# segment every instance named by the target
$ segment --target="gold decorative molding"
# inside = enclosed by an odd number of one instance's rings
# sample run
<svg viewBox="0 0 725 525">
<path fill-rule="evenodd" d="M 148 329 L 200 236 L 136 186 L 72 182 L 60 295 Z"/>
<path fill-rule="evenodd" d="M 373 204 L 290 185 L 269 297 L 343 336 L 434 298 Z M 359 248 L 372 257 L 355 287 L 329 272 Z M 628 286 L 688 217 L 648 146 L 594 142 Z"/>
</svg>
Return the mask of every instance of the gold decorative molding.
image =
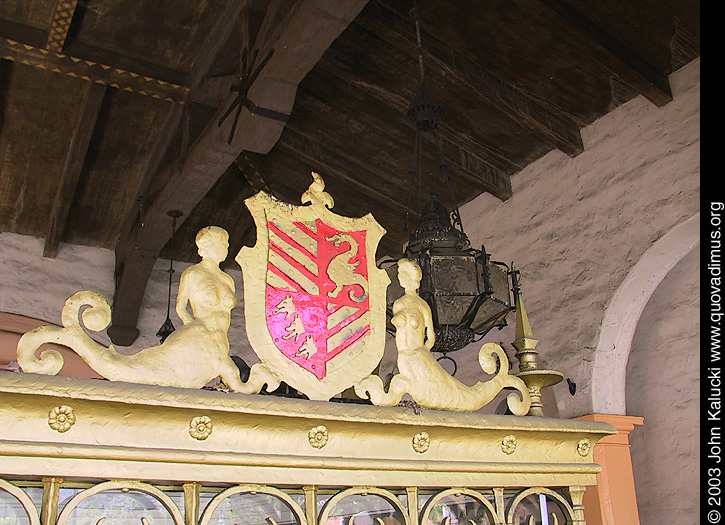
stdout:
<svg viewBox="0 0 725 525">
<path fill-rule="evenodd" d="M 72 408 L 66 405 L 62 405 L 53 408 L 48 415 L 48 425 L 54 430 L 60 433 L 66 432 L 76 423 L 76 417 Z"/>
<path fill-rule="evenodd" d="M 202 441 L 206 439 L 211 435 L 213 428 L 212 420 L 207 416 L 197 416 L 192 419 L 189 424 L 189 428 L 188 432 L 192 438 Z"/>
<path fill-rule="evenodd" d="M 308 433 L 308 440 L 310 444 L 313 448 L 320 449 L 324 447 L 327 443 L 329 438 L 329 434 L 327 429 L 324 425 L 320 425 L 311 429 Z"/>
<path fill-rule="evenodd" d="M 504 437 L 501 443 L 501 449 L 505 454 L 510 455 L 514 453 L 516 449 L 517 445 L 517 440 L 516 436 L 512 435 L 508 435 Z"/>
<path fill-rule="evenodd" d="M 7 372 L 0 372 L 0 478 L 8 474 L 15 476 L 64 477 L 71 471 L 76 478 L 113 479 L 129 476 L 165 481 L 192 480 L 201 483 L 253 483 L 340 486 L 356 485 L 448 487 L 465 485 L 514 487 L 587 485 L 594 484 L 599 467 L 592 462 L 592 453 L 583 458 L 577 451 L 577 443 L 585 437 L 593 443 L 616 432 L 610 425 L 594 422 L 427 410 L 418 415 L 402 407 L 380 407 L 347 403 L 319 403 L 268 396 L 245 395 L 208 390 L 173 389 L 147 385 Z M 48 440 L 48 407 L 72 406 L 82 430 L 55 434 L 55 440 Z M 213 439 L 196 440 L 178 429 L 189 427 L 189 422 L 201 414 L 213 421 Z M 412 450 L 412 436 L 422 431 L 435 437 L 435 444 L 422 455 Z M 310 430 L 320 426 L 328 428 L 328 442 L 311 455 Z M 501 454 L 502 436 L 516 435 L 516 453 L 510 456 Z M 336 439 L 329 439 L 333 427 Z"/>
<path fill-rule="evenodd" d="M 422 454 L 428 451 L 431 443 L 430 437 L 427 432 L 420 432 L 415 435 L 412 441 L 412 446 L 414 450 L 418 453 Z"/>
<path fill-rule="evenodd" d="M 577 444 L 577 451 L 582 457 L 586 457 L 590 452 L 592 447 L 591 442 L 588 438 L 582 438 Z"/>
</svg>

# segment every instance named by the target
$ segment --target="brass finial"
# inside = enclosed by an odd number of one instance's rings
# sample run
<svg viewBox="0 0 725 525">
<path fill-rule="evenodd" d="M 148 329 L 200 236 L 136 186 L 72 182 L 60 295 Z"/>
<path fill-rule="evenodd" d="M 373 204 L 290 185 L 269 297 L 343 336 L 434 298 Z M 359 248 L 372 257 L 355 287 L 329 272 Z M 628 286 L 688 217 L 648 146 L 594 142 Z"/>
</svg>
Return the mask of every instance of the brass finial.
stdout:
<svg viewBox="0 0 725 525">
<path fill-rule="evenodd" d="M 564 376 L 558 371 L 538 369 L 537 358 L 538 353 L 535 348 L 539 341 L 533 338 L 533 334 L 526 310 L 523 303 L 520 292 L 516 296 L 516 339 L 513 344 L 517 351 L 516 357 L 519 361 L 519 368 L 520 372 L 516 374 L 527 386 L 531 399 L 531 406 L 527 415 L 536 416 L 544 416 L 541 398 L 541 389 L 548 386 L 552 386 L 562 381 Z"/>
</svg>

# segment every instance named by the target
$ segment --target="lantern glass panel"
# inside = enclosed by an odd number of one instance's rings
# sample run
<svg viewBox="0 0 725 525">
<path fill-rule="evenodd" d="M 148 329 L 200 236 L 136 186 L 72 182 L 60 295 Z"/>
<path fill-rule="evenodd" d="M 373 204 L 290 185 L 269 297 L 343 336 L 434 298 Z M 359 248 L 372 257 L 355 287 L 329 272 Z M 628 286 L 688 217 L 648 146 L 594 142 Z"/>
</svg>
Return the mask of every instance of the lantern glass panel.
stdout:
<svg viewBox="0 0 725 525">
<path fill-rule="evenodd" d="M 475 256 L 442 256 L 432 255 L 430 259 L 433 293 L 438 296 L 443 295 L 465 295 L 475 296 L 479 294 L 480 273 Z"/>
<path fill-rule="evenodd" d="M 489 269 L 490 282 L 492 289 L 492 293 L 483 303 L 479 309 L 473 322 L 471 328 L 477 333 L 482 333 L 494 326 L 499 324 L 503 324 L 507 313 L 511 310 L 510 304 L 509 285 L 507 270 L 495 264 L 490 264 Z"/>
<path fill-rule="evenodd" d="M 449 295 L 435 297 L 437 309 L 438 319 L 439 325 L 449 325 L 458 326 L 463 318 L 467 310 L 474 298 L 473 296 Z"/>
</svg>

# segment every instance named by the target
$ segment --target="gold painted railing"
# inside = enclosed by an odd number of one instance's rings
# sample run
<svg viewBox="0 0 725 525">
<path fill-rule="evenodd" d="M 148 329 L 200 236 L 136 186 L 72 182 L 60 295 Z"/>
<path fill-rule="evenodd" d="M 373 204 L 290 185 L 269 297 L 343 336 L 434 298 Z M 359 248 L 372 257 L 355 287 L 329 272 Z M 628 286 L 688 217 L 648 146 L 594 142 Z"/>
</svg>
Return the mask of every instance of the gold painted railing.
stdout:
<svg viewBox="0 0 725 525">
<path fill-rule="evenodd" d="M 599 467 L 592 462 L 592 448 L 601 437 L 617 432 L 610 425 L 587 421 L 456 413 L 395 407 L 391 408 L 149 386 L 104 381 L 0 372 L 0 524 L 62 525 L 131 523 L 282 525 L 431 525 L 540 524 L 544 507 L 549 524 L 584 523 L 582 497 L 585 487 L 594 484 Z"/>
</svg>

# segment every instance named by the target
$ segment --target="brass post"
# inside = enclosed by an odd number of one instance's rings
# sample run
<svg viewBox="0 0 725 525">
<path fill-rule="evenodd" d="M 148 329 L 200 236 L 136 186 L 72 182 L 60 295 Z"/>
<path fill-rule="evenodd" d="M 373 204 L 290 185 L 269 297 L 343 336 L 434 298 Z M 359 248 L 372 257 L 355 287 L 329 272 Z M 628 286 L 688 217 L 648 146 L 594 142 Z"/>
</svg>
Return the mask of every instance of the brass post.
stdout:
<svg viewBox="0 0 725 525">
<path fill-rule="evenodd" d="M 191 483 L 186 483 L 183 485 L 184 497 L 185 521 L 185 525 L 197 525 L 198 523 L 200 508 L 200 496 L 201 484 L 196 482 Z"/>
<path fill-rule="evenodd" d="M 569 489 L 570 496 L 574 513 L 573 520 L 573 525 L 586 525 L 584 513 L 583 497 L 587 487 L 585 486 L 570 486 Z"/>
<path fill-rule="evenodd" d="M 303 489 L 305 497 L 305 517 L 308 525 L 317 525 L 317 486 L 304 486 Z"/>
<path fill-rule="evenodd" d="M 41 525 L 54 525 L 56 522 L 58 514 L 59 493 L 60 485 L 62 484 L 63 478 L 49 477 L 42 479 L 43 485 L 43 490 L 40 521 L 41 519 Z"/>
<path fill-rule="evenodd" d="M 539 341 L 534 339 L 528 316 L 520 292 L 516 299 L 516 339 L 513 344 L 517 351 L 516 357 L 519 361 L 519 373 L 514 374 L 525 382 L 531 398 L 531 406 L 527 415 L 532 416 L 544 416 L 543 405 L 541 399 L 541 389 L 548 386 L 552 386 L 560 382 L 564 376 L 559 371 L 538 369 L 537 358 L 538 353 L 535 349 Z"/>
<path fill-rule="evenodd" d="M 407 498 L 408 516 L 410 525 L 419 525 L 418 504 L 418 487 L 407 487 L 406 490 Z"/>
<path fill-rule="evenodd" d="M 506 523 L 505 513 L 504 488 L 493 488 L 494 495 L 495 507 L 497 513 L 495 517 L 496 523 L 495 525 L 505 525 Z"/>
</svg>

